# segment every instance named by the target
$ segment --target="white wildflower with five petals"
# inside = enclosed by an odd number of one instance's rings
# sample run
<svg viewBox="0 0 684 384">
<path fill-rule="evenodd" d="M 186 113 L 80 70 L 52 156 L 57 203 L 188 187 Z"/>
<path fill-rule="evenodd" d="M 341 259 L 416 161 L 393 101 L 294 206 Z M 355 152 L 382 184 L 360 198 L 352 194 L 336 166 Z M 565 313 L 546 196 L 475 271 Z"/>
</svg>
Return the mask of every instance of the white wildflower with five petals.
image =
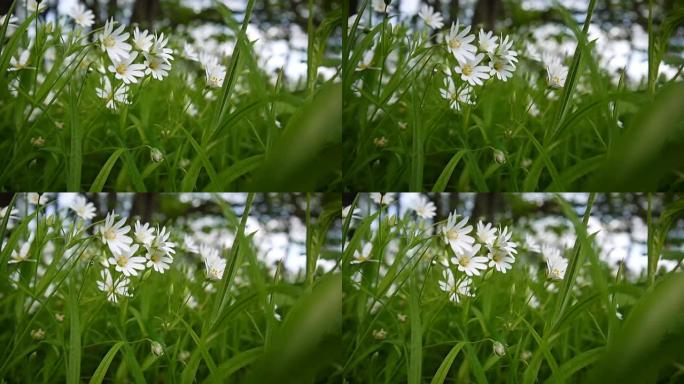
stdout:
<svg viewBox="0 0 684 384">
<path fill-rule="evenodd" d="M 94 19 L 95 17 L 92 11 L 86 8 L 86 6 L 80 3 L 76 3 L 70 10 L 68 14 L 73 19 L 75 24 L 85 28 L 92 26 L 94 23 Z"/>
<path fill-rule="evenodd" d="M 456 73 L 461 74 L 461 79 L 473 86 L 482 85 L 485 80 L 489 79 L 490 75 L 490 70 L 489 66 L 483 65 L 479 65 L 485 54 L 479 53 L 472 59 L 468 59 L 459 62 L 459 66 L 455 67 L 454 70 Z"/>
<path fill-rule="evenodd" d="M 138 56 L 138 52 L 131 52 L 129 56 L 122 59 L 112 60 L 112 64 L 107 68 L 110 72 L 114 73 L 116 78 L 121 80 L 126 84 L 137 83 L 138 79 L 144 77 L 146 66 L 142 64 L 133 63 Z"/>
<path fill-rule="evenodd" d="M 469 35 L 470 27 L 469 25 L 459 31 L 460 25 L 458 21 L 455 25 L 452 23 L 449 33 L 445 35 L 445 41 L 449 52 L 453 54 L 456 59 L 459 63 L 474 59 L 477 48 L 471 42 L 475 39 L 475 35 Z"/>
<path fill-rule="evenodd" d="M 568 69 L 562 65 L 560 61 L 556 59 L 549 61 L 546 66 L 547 74 L 547 80 L 550 87 L 555 88 L 563 88 L 568 73 Z"/>
<path fill-rule="evenodd" d="M 168 71 L 171 69 L 171 65 L 166 62 L 160 57 L 155 55 L 149 54 L 145 54 L 145 60 L 144 65 L 146 66 L 145 70 L 145 74 L 149 74 L 153 78 L 157 80 L 161 80 L 168 75 Z"/>
<path fill-rule="evenodd" d="M 205 71 L 207 83 L 208 86 L 212 88 L 221 88 L 225 77 L 226 71 L 225 67 L 219 64 L 210 64 L 205 67 Z"/>
<path fill-rule="evenodd" d="M 450 108 L 456 111 L 459 111 L 461 107 L 461 104 L 470 105 L 474 105 L 475 103 L 472 96 L 472 87 L 468 86 L 465 86 L 459 89 L 458 90 L 452 78 L 446 77 L 444 81 L 444 88 L 440 88 L 440 94 L 442 98 L 446 99 L 449 103 Z"/>
<path fill-rule="evenodd" d="M 114 111 L 117 107 L 117 103 L 122 104 L 129 104 L 128 95 L 128 86 L 124 85 L 120 85 L 115 89 L 112 88 L 112 84 L 108 77 L 104 76 L 101 80 L 101 87 L 96 89 L 97 96 L 105 100 L 106 100 L 106 107 Z"/>
<path fill-rule="evenodd" d="M 494 242 L 496 238 L 496 228 L 494 228 L 490 222 L 485 225 L 482 221 L 479 221 L 477 225 L 476 234 L 477 238 L 479 242 L 486 246 L 491 246 Z"/>
<path fill-rule="evenodd" d="M 512 77 L 513 71 L 515 70 L 515 66 L 510 62 L 505 60 L 503 57 L 495 56 L 490 60 L 489 65 L 490 71 L 490 75 L 499 79 L 505 82 Z"/>
<path fill-rule="evenodd" d="M 552 247 L 546 246 L 542 246 L 542 253 L 546 261 L 547 266 L 547 270 L 549 278 L 556 280 L 563 280 L 568 264 L 568 260 L 562 257 L 559 249 Z"/>
<path fill-rule="evenodd" d="M 219 253 L 216 249 L 202 245 L 200 247 L 200 253 L 204 261 L 206 270 L 207 278 L 214 280 L 218 280 L 222 279 L 226 264 L 225 260 L 219 256 Z"/>
<path fill-rule="evenodd" d="M 424 219 L 429 219 L 435 216 L 436 212 L 436 206 L 426 197 L 422 195 L 418 195 L 412 200 L 411 207 L 418 216 Z"/>
<path fill-rule="evenodd" d="M 439 285 L 440 289 L 447 293 L 450 301 L 457 303 L 460 303 L 460 296 L 473 297 L 475 296 L 471 289 L 471 279 L 467 277 L 461 280 L 457 283 L 453 272 L 449 269 L 445 269 L 443 272 L 442 280 L 439 281 Z"/>
<path fill-rule="evenodd" d="M 106 52 L 112 61 L 120 61 L 127 58 L 132 48 L 131 45 L 126 42 L 130 35 L 128 32 L 124 32 L 125 25 L 121 25 L 115 30 L 113 29 L 115 21 L 111 19 L 106 22 L 102 33 L 97 36 L 100 43 L 102 50 Z"/>
<path fill-rule="evenodd" d="M 133 236 L 136 242 L 144 246 L 149 246 L 154 239 L 154 235 L 155 229 L 149 226 L 149 223 L 142 224 L 139 219 L 134 226 L 134 231 Z"/>
<path fill-rule="evenodd" d="M 395 200 L 395 198 L 393 193 L 384 193 L 372 192 L 374 193 L 370 193 L 370 197 L 376 204 L 383 205 L 388 205 L 392 204 Z"/>
<path fill-rule="evenodd" d="M 103 243 L 107 245 L 113 254 L 118 254 L 124 251 L 128 250 L 133 241 L 130 237 L 126 235 L 130 230 L 130 226 L 125 225 L 126 218 L 121 218 L 121 221 L 115 222 L 116 215 L 113 211 L 107 215 L 105 219 L 105 223 L 99 227 L 99 232 Z"/>
<path fill-rule="evenodd" d="M 126 297 L 131 296 L 128 290 L 128 288 L 130 281 L 127 277 L 122 277 L 114 281 L 110 272 L 108 269 L 103 269 L 101 273 L 101 280 L 97 281 L 98 289 L 105 293 L 108 301 L 113 303 L 117 303 L 119 297 Z"/>
<path fill-rule="evenodd" d="M 34 13 L 39 12 L 37 13 L 41 13 L 46 10 L 48 5 L 48 1 L 47 0 L 43 0 L 39 2 L 35 0 L 26 0 L 25 2 L 26 8 L 29 12 Z"/>
<path fill-rule="evenodd" d="M 115 266 L 115 270 L 120 272 L 127 276 L 137 276 L 139 270 L 145 270 L 145 258 L 140 256 L 134 256 L 140 246 L 134 243 L 132 246 L 119 252 L 114 254 L 114 257 L 110 257 L 108 260 L 109 264 Z"/>
<path fill-rule="evenodd" d="M 476 244 L 470 249 L 466 250 L 462 253 L 458 254 L 450 260 L 457 266 L 458 270 L 465 273 L 469 276 L 473 276 L 474 275 L 479 276 L 482 270 L 487 270 L 488 257 L 478 256 L 477 255 L 482 245 Z"/>
<path fill-rule="evenodd" d="M 458 223 L 456 222 L 458 215 L 454 213 L 450 213 L 448 217 L 446 225 L 442 226 L 441 230 L 445 243 L 449 244 L 453 251 L 457 254 L 466 252 L 473 247 L 474 238 L 469 235 L 473 228 L 471 225 L 467 225 L 469 218 L 466 217 Z"/>
<path fill-rule="evenodd" d="M 443 26 L 443 18 L 440 12 L 435 12 L 434 8 L 429 5 L 425 4 L 421 6 L 421 7 L 417 15 L 424 21 L 426 25 L 433 29 L 441 29 Z"/>
<path fill-rule="evenodd" d="M 498 37 L 494 35 L 491 31 L 485 33 L 485 30 L 480 30 L 478 34 L 478 45 L 481 51 L 490 54 L 494 53 L 497 47 L 497 41 Z"/>
<path fill-rule="evenodd" d="M 138 50 L 142 52 L 149 52 L 150 49 L 153 43 L 153 35 L 149 34 L 148 30 L 140 30 L 137 26 L 133 33 L 133 46 Z"/>
<path fill-rule="evenodd" d="M 89 220 L 96 216 L 95 210 L 96 211 L 94 204 L 90 202 L 88 202 L 86 198 L 77 194 L 73 199 L 69 207 L 72 210 L 80 217 L 85 220 Z"/>
</svg>

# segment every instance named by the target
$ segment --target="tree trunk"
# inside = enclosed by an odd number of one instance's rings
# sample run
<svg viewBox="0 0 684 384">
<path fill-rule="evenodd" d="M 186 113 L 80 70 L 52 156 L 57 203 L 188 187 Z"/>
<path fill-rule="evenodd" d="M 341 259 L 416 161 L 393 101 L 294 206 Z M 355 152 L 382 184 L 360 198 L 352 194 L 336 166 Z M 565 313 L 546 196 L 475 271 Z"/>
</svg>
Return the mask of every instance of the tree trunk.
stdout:
<svg viewBox="0 0 684 384">
<path fill-rule="evenodd" d="M 132 23 L 137 23 L 144 26 L 148 27 L 152 26 L 158 14 L 160 9 L 159 4 L 159 0 L 136 0 L 133 7 L 133 11 L 131 19 Z"/>
<path fill-rule="evenodd" d="M 473 25 L 482 24 L 489 30 L 493 30 L 496 22 L 499 17 L 503 14 L 503 6 L 501 0 L 479 0 L 476 6 L 473 18 Z"/>
</svg>

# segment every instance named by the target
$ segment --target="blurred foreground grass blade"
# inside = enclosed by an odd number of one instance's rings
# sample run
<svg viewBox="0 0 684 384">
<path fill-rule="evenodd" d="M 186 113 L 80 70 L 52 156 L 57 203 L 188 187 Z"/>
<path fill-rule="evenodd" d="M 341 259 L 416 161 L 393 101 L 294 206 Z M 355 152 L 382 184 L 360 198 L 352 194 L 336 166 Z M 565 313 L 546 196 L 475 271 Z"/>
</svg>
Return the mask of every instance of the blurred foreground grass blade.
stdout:
<svg viewBox="0 0 684 384">
<path fill-rule="evenodd" d="M 81 332 L 79 306 L 78 298 L 74 282 L 72 281 L 69 285 L 69 294 L 67 299 L 69 322 L 70 322 L 69 333 L 69 340 L 67 372 L 67 384 L 80 383 L 81 346 Z"/>
<path fill-rule="evenodd" d="M 677 369 L 674 365 L 681 365 L 684 358 L 684 297 L 684 272 L 665 277 L 650 293 L 640 299 L 625 321 L 623 327 L 616 336 L 613 343 L 609 345 L 606 353 L 594 369 L 592 378 L 594 383 L 605 383 L 609 382 L 622 383 L 666 382 L 665 378 L 671 376 Z M 662 370 L 670 366 L 669 371 L 661 375 Z"/>
<path fill-rule="evenodd" d="M 422 364 L 422 337 L 423 331 L 421 322 L 420 299 L 420 293 L 415 276 L 410 282 L 409 310 L 410 322 L 410 341 L 409 350 L 408 381 L 409 384 L 417 384 L 421 383 Z"/>
<path fill-rule="evenodd" d="M 329 381 L 331 378 L 316 378 L 317 372 L 326 365 L 339 364 L 342 349 L 340 337 L 342 297 L 341 275 L 337 274 L 322 277 L 311 292 L 297 301 L 282 323 L 282 327 L 274 332 L 273 342 L 265 351 L 263 356 L 255 364 L 244 382 L 249 383 L 269 383 L 294 384 Z"/>
<path fill-rule="evenodd" d="M 256 179 L 249 190 L 259 191 L 332 190 L 336 185 L 321 185 L 321 180 L 340 179 L 341 157 L 339 145 L 341 141 L 341 84 L 327 84 L 319 89 L 312 101 L 302 106 L 290 120 L 265 160 L 264 164 L 255 172 Z"/>
<path fill-rule="evenodd" d="M 207 378 L 204 383 L 209 383 L 226 382 L 231 375 L 237 371 L 253 363 L 257 358 L 263 354 L 263 347 L 256 347 L 251 349 L 241 352 L 219 365 L 216 371 Z"/>
<path fill-rule="evenodd" d="M 465 346 L 465 342 L 460 342 L 454 346 L 445 357 L 432 379 L 430 384 L 440 384 L 444 383 L 444 382 L 453 362 L 456 357 L 461 350 Z"/>
<path fill-rule="evenodd" d="M 454 170 L 463 156 L 464 156 L 467 151 L 463 149 L 455 153 L 447 164 L 442 171 L 435 184 L 432 189 L 432 192 L 444 192 L 452 175 Z"/>
<path fill-rule="evenodd" d="M 615 144 L 604 165 L 590 182 L 588 190 L 607 191 L 652 191 L 662 188 L 662 183 L 666 182 L 670 185 L 678 183 L 681 189 L 682 177 L 672 181 L 673 171 L 681 173 L 684 168 L 684 157 L 681 150 L 684 145 L 684 109 L 681 104 L 684 99 L 684 83 L 678 82 L 661 88 L 655 100 L 643 107 L 629 128 Z"/>
<path fill-rule="evenodd" d="M 90 192 L 101 192 L 103 189 L 114 165 L 124 151 L 124 148 L 120 148 L 113 152 L 103 166 L 95 179 L 91 185 Z"/>
<path fill-rule="evenodd" d="M 123 345 L 123 341 L 119 341 L 113 345 L 101 361 L 90 380 L 88 384 L 100 384 L 104 379 L 108 369 L 116 354 Z"/>
</svg>

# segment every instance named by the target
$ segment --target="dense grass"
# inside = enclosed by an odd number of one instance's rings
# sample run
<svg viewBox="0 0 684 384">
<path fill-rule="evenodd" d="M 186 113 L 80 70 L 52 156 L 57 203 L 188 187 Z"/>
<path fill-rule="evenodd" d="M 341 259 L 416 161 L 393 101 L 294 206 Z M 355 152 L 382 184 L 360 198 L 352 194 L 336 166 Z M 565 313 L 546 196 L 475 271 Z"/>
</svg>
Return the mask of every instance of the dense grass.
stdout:
<svg viewBox="0 0 684 384">
<path fill-rule="evenodd" d="M 260 256 L 254 239 L 259 237 L 249 229 L 248 218 L 258 220 L 265 229 L 266 221 L 257 218 L 282 217 L 281 207 L 267 207 L 266 197 L 249 195 L 245 202 L 230 204 L 218 195 L 207 208 L 215 214 L 208 216 L 189 215 L 151 225 L 164 225 L 170 230 L 176 253 L 170 268 L 161 274 L 149 268 L 130 278 L 130 297 L 119 296 L 117 304 L 110 302 L 96 284 L 104 267 L 110 270 L 116 279 L 122 274 L 100 264 L 110 251 L 92 231 L 101 223 L 98 216 L 92 224 L 75 217 L 72 211 L 62 210 L 55 214 L 52 200 L 38 210 L 26 205 L 24 197 L 14 198 L 12 204 L 21 212 L 8 228 L 9 215 L 5 215 L 0 234 L 5 241 L 0 257 L 0 349 L 0 377 L 9 382 L 91 382 L 155 382 L 178 383 L 209 382 L 270 382 L 278 376 L 281 382 L 327 382 L 339 353 L 339 314 L 341 303 L 340 276 L 334 269 L 327 274 L 317 267 L 319 259 L 339 260 L 339 201 L 320 195 L 307 196 L 300 210 L 307 215 L 305 251 L 308 268 L 297 273 L 279 264 L 269 264 Z M 219 254 L 227 263 L 220 280 L 210 280 L 199 255 L 190 250 L 183 235 L 198 236 L 190 228 L 193 219 L 204 220 L 202 237 L 215 233 L 213 247 L 224 244 Z M 11 255 L 30 235 L 32 240 L 27 260 L 8 265 Z M 192 212 L 190 205 L 181 205 L 176 201 L 168 212 Z M 313 356 L 317 357 L 315 363 L 303 364 Z M 162 349 L 155 352 L 155 342 Z M 125 224 L 133 224 L 133 217 Z"/>
<path fill-rule="evenodd" d="M 53 24 L 35 23 L 36 14 L 18 22 L 12 35 L 6 34 L 9 17 L 0 33 L 0 131 L 0 160 L 4 165 L 0 177 L 0 189 L 16 191 L 34 190 L 41 191 L 138 191 L 330 190 L 334 188 L 340 177 L 340 86 L 336 84 L 339 73 L 327 82 L 318 76 L 320 66 L 339 67 L 338 53 L 327 44 L 339 34 L 341 10 L 325 16 L 324 22 L 314 24 L 315 3 L 310 1 L 309 41 L 307 76 L 298 81 L 278 75 L 276 80 L 259 67 L 253 47 L 245 33 L 255 2 L 250 0 L 242 23 L 236 23 L 229 10 L 222 5 L 216 5 L 233 35 L 219 35 L 219 41 L 234 43 L 234 51 L 219 61 L 228 70 L 221 88 L 211 89 L 206 86 L 204 69 L 182 56 L 183 46 L 188 40 L 188 35 L 171 33 L 170 44 L 174 58 L 169 76 L 160 81 L 148 77 L 129 88 L 130 105 L 121 105 L 114 111 L 107 109 L 104 101 L 95 94 L 103 75 L 97 70 L 110 64 L 94 40 L 101 28 L 88 32 L 80 31 L 81 40 L 76 40 L 76 31 Z M 10 72 L 10 60 L 30 45 L 28 68 Z M 29 31 L 37 37 L 30 42 Z M 157 33 L 172 31 L 160 28 Z M 54 58 L 47 59 L 48 49 Z"/>
<path fill-rule="evenodd" d="M 345 352 L 343 375 L 348 382 L 386 383 L 461 383 L 614 382 L 618 383 L 679 382 L 684 374 L 681 345 L 684 335 L 684 302 L 681 297 L 684 281 L 681 265 L 670 272 L 653 270 L 638 276 L 622 268 L 610 268 L 599 256 L 595 233 L 590 232 L 587 222 L 596 196 L 592 195 L 584 204 L 586 209 L 578 214 L 573 206 L 558 196 L 544 205 L 546 210 L 561 213 L 575 237 L 574 245 L 561 253 L 569 261 L 562 280 L 552 280 L 540 251 L 527 246 L 525 224 L 509 220 L 512 212 L 496 212 L 501 221 L 492 223 L 497 227 L 510 226 L 518 251 L 512 268 L 505 273 L 488 268 L 472 278 L 471 296 L 456 294 L 460 302 L 454 302 L 440 286 L 445 269 L 453 270 L 457 282 L 467 277 L 449 259 L 455 255 L 439 231 L 444 221 L 423 220 L 409 208 L 404 215 L 397 214 L 397 203 L 380 208 L 362 195 L 353 202 L 359 209 L 358 216 L 344 232 L 348 242 L 342 256 L 345 261 L 343 319 Z M 658 262 L 666 235 L 684 215 L 684 206 L 680 199 L 665 207 L 649 223 L 649 264 Z M 373 244 L 366 262 L 350 264 L 365 243 Z M 555 228 L 559 235 L 569 229 Z M 656 243 L 662 245 L 657 251 L 651 247 Z M 468 222 L 475 227 L 477 217 Z"/>
<path fill-rule="evenodd" d="M 621 74 L 605 72 L 599 65 L 594 41 L 588 41 L 587 32 L 596 2 L 591 0 L 584 24 L 578 24 L 561 8 L 552 9 L 573 32 L 576 49 L 571 57 L 559 58 L 569 71 L 562 90 L 548 87 L 545 63 L 526 55 L 530 39 L 522 29 L 495 30 L 495 34 L 510 34 L 519 59 L 512 77 L 507 82 L 490 80 L 474 89 L 475 105 L 462 105 L 459 111 L 452 110 L 440 94 L 446 76 L 453 76 L 457 86 L 463 83 L 458 75 L 443 73 L 458 64 L 447 50 L 441 32 L 448 32 L 448 24 L 438 31 L 397 22 L 396 18 L 372 10 L 371 1 L 362 1 L 359 10 L 349 10 L 350 14 L 366 15 L 352 20 L 345 32 L 343 110 L 344 184 L 349 191 L 564 191 L 588 190 L 615 191 L 681 190 L 683 186 L 681 149 L 684 145 L 684 119 L 679 105 L 684 93 L 681 77 L 672 79 L 658 75 L 658 68 L 668 50 L 669 37 L 684 21 L 684 9 L 666 15 L 656 14 L 659 24 L 649 23 L 649 76 L 640 83 L 627 82 Z M 368 69 L 358 69 L 371 53 L 373 57 Z M 474 25 L 471 33 L 477 34 L 479 27 Z"/>
</svg>

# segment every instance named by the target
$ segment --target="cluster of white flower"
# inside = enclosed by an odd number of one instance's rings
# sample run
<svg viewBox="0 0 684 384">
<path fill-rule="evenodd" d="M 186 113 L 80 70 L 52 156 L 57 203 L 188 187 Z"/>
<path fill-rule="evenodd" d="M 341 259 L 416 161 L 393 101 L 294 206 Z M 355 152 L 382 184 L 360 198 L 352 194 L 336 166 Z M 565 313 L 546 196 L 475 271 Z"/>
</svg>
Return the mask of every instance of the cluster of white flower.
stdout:
<svg viewBox="0 0 684 384">
<path fill-rule="evenodd" d="M 107 108 L 116 109 L 117 104 L 128 104 L 128 85 L 137 83 L 142 78 L 148 75 L 157 80 L 162 80 L 167 76 L 171 68 L 171 62 L 174 58 L 172 49 L 167 47 L 168 39 L 163 33 L 151 35 L 147 30 L 140 30 L 137 26 L 133 33 L 132 45 L 129 41 L 130 33 L 125 31 L 125 25 L 120 25 L 115 29 L 115 22 L 112 18 L 105 23 L 104 29 L 96 36 L 102 51 L 106 53 L 110 61 L 107 71 L 113 74 L 115 79 L 122 81 L 115 86 L 106 73 L 101 80 L 101 87 L 96 89 L 97 95 L 106 101 Z"/>
<path fill-rule="evenodd" d="M 128 218 L 122 218 L 116 222 L 116 214 L 112 212 L 107 215 L 103 224 L 97 228 L 97 232 L 103 244 L 107 246 L 112 256 L 104 259 L 102 264 L 106 267 L 101 274 L 102 280 L 98 282 L 98 288 L 107 294 L 108 301 L 117 302 L 118 297 L 129 296 L 130 276 L 136 276 L 147 267 L 162 274 L 170 268 L 175 252 L 175 244 L 169 240 L 170 234 L 165 227 L 158 228 L 150 227 L 148 223 L 136 222 L 131 238 L 130 234 L 132 227 L 125 224 Z M 114 271 L 123 274 L 114 280 L 108 267 L 114 267 Z"/>
</svg>

